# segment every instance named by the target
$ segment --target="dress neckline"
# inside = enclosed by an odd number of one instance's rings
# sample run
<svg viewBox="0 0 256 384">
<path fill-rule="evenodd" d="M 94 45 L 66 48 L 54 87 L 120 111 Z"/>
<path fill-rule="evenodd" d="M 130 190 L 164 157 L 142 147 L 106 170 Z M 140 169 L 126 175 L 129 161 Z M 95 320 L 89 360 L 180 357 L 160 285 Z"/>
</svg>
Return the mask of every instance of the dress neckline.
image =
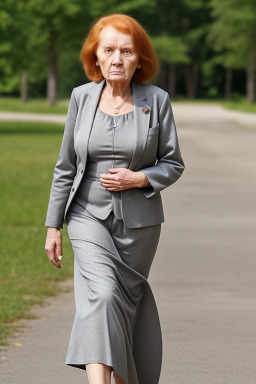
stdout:
<svg viewBox="0 0 256 384">
<path fill-rule="evenodd" d="M 128 115 L 133 113 L 134 111 L 134 109 L 124 114 L 118 115 L 117 114 L 115 115 L 108 114 L 103 111 L 98 107 L 97 106 L 97 110 L 101 112 L 103 114 L 112 118 L 115 117 L 119 117 Z"/>
</svg>

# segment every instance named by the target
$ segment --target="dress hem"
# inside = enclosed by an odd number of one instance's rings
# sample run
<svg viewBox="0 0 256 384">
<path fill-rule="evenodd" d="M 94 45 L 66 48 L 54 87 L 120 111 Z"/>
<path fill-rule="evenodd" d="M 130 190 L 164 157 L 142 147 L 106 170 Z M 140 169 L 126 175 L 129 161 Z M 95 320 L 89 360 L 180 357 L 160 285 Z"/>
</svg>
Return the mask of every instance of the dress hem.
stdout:
<svg viewBox="0 0 256 384">
<path fill-rule="evenodd" d="M 114 369 L 113 363 L 107 362 L 101 360 L 96 362 L 94 358 L 92 362 L 91 360 L 84 363 L 68 362 L 67 360 L 64 364 L 75 368 L 81 369 L 86 371 L 86 367 L 85 365 L 89 363 L 99 363 L 107 365 L 112 367 L 112 368 L 111 375 L 113 371 L 115 371 L 119 377 L 120 377 L 124 384 L 128 384 L 118 372 L 115 368 Z"/>
</svg>

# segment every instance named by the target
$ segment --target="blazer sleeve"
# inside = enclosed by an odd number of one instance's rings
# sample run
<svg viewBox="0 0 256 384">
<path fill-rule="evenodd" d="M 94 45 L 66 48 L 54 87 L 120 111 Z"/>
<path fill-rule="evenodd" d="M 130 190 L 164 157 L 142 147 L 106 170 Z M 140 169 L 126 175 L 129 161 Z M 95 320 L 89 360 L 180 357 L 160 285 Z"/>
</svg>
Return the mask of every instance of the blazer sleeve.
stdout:
<svg viewBox="0 0 256 384">
<path fill-rule="evenodd" d="M 185 165 L 181 155 L 177 134 L 175 123 L 169 95 L 167 91 L 159 111 L 159 134 L 157 156 L 157 163 L 153 166 L 144 168 L 139 170 L 140 172 L 144 172 L 146 175 L 150 184 L 149 186 L 141 188 L 142 191 L 147 198 L 150 198 L 165 188 L 177 181 L 185 169 Z"/>
<path fill-rule="evenodd" d="M 57 161 L 54 169 L 47 213 L 46 217 L 45 226 L 57 227 L 58 228 L 63 228 L 64 214 L 66 205 L 76 172 L 76 154 L 74 148 L 74 130 L 76 119 L 78 109 L 73 89 L 70 99 L 67 115 L 64 131 L 62 142 Z"/>
</svg>

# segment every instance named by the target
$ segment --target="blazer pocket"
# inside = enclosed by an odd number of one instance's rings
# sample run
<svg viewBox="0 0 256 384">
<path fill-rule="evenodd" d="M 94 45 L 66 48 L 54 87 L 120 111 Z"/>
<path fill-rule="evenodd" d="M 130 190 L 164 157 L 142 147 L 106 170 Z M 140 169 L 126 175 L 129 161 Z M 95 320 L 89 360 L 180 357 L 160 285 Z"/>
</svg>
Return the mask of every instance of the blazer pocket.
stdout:
<svg viewBox="0 0 256 384">
<path fill-rule="evenodd" d="M 159 122 L 158 124 L 150 128 L 149 127 L 148 134 L 149 135 L 150 135 L 156 132 L 158 132 L 159 128 Z"/>
</svg>

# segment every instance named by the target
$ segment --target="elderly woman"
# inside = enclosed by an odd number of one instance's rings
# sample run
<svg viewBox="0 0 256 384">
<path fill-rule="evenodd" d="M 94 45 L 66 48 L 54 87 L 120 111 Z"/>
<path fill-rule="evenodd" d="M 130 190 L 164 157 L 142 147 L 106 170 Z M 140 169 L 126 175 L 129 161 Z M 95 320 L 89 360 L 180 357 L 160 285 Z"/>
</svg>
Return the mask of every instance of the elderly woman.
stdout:
<svg viewBox="0 0 256 384">
<path fill-rule="evenodd" d="M 160 322 L 154 297 L 147 279 L 160 237 L 161 225 L 164 221 L 163 209 L 160 191 L 174 183 L 181 175 L 184 169 L 184 163 L 181 156 L 169 95 L 163 89 L 146 82 L 158 72 L 158 61 L 150 39 L 146 32 L 134 18 L 121 14 L 112 14 L 100 18 L 94 23 L 81 49 L 81 58 L 87 77 L 92 81 L 73 89 L 71 96 L 62 143 L 54 172 L 45 224 L 48 228 L 45 247 L 50 261 L 57 267 L 61 268 L 59 261 L 62 257 L 62 236 L 60 230 L 65 219 L 74 254 L 74 290 L 76 311 L 65 364 L 86 370 L 90 384 L 110 384 L 112 370 L 116 384 L 158 384 L 162 360 L 162 342 Z"/>
</svg>

